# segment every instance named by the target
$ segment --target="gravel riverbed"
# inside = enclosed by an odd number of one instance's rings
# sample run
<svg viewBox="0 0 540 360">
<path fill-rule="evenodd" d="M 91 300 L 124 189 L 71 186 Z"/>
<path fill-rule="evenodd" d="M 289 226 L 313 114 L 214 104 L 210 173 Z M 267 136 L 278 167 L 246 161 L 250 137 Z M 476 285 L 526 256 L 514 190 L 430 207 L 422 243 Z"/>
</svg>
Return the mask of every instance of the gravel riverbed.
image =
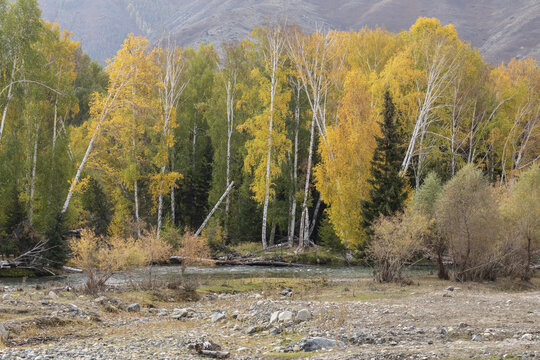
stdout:
<svg viewBox="0 0 540 360">
<path fill-rule="evenodd" d="M 298 295 L 295 289 L 277 289 L 230 294 L 206 294 L 199 301 L 181 302 L 159 302 L 137 301 L 137 293 L 126 294 L 113 292 L 97 298 L 79 294 L 67 288 L 33 286 L 4 288 L 0 295 L 0 337 L 3 327 L 8 334 L 4 349 L 0 350 L 0 359 L 195 359 L 201 356 L 193 344 L 204 339 L 220 345 L 217 353 L 232 359 L 308 358 L 313 359 L 362 359 L 499 358 L 514 358 L 533 359 L 540 358 L 540 291 L 509 292 L 491 291 L 480 285 L 463 288 L 436 285 L 416 292 L 413 285 L 401 296 L 366 296 L 361 300 L 349 300 L 346 296 L 355 283 L 341 282 L 335 289 L 335 299 L 313 300 L 309 292 Z"/>
</svg>

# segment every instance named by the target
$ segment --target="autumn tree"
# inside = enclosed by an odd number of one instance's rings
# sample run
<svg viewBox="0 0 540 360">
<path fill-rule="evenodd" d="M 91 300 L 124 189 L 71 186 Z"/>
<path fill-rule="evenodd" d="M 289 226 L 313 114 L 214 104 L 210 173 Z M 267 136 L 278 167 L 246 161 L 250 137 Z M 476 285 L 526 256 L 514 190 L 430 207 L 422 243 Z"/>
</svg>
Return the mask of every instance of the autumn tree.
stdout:
<svg viewBox="0 0 540 360">
<path fill-rule="evenodd" d="M 509 230 L 512 243 L 518 248 L 520 253 L 525 255 L 518 257 L 522 259 L 519 272 L 523 280 L 530 280 L 533 272 L 532 267 L 533 255 L 537 252 L 540 245 L 540 203 L 538 200 L 540 197 L 540 168 L 537 163 L 523 173 L 509 191 L 509 196 L 503 201 L 501 209 L 503 215 L 509 226 Z"/>
<path fill-rule="evenodd" d="M 449 182 L 444 185 L 442 193 L 436 204 L 435 217 L 438 231 L 448 242 L 449 250 L 457 270 L 454 278 L 460 281 L 490 280 L 495 279 L 498 273 L 498 267 L 500 236 L 500 218 L 495 194 L 481 171 L 471 164 L 464 167 Z"/>
<path fill-rule="evenodd" d="M 261 238 L 264 249 L 268 247 L 267 236 L 268 209 L 270 201 L 270 197 L 274 192 L 273 180 L 281 173 L 280 165 L 290 147 L 290 143 L 285 134 L 285 117 L 288 110 L 288 103 L 290 99 L 290 93 L 287 88 L 284 66 L 284 38 L 281 27 L 276 26 L 255 29 L 251 36 L 252 40 L 247 44 L 250 48 L 251 55 L 260 66 L 252 70 L 251 76 L 257 88 L 255 92 L 262 103 L 259 111 L 254 116 L 239 127 L 242 131 L 246 131 L 253 138 L 246 143 L 247 155 L 245 159 L 245 169 L 253 174 L 253 181 L 250 187 L 254 194 L 255 200 L 263 205 L 262 234 Z"/>
<path fill-rule="evenodd" d="M 428 254 L 435 258 L 438 270 L 438 278 L 448 280 L 449 278 L 448 270 L 444 262 L 443 257 L 446 253 L 448 249 L 447 239 L 440 235 L 436 227 L 435 216 L 435 207 L 443 189 L 440 178 L 435 172 L 431 172 L 425 179 L 424 183 L 415 191 L 413 207 L 414 211 L 420 212 L 427 219 L 427 228 L 424 235 L 425 245 Z"/>
<path fill-rule="evenodd" d="M 177 186 L 176 182 L 181 176 L 178 172 L 170 171 L 166 173 L 170 160 L 170 151 L 174 144 L 174 133 L 173 131 L 176 126 L 176 108 L 181 96 L 189 81 L 186 76 L 185 71 L 186 64 L 182 51 L 177 47 L 171 44 L 170 39 L 166 46 L 159 51 L 157 55 L 160 77 L 158 87 L 158 93 L 160 109 L 160 123 L 156 125 L 162 128 L 161 137 L 161 145 L 156 158 L 157 165 L 160 169 L 159 174 L 153 177 L 153 195 L 158 197 L 157 212 L 157 237 L 159 238 L 162 222 L 163 198 L 165 194 L 169 193 L 174 194 L 174 191 Z M 171 204 L 174 204 L 174 195 L 172 196 Z"/>
</svg>

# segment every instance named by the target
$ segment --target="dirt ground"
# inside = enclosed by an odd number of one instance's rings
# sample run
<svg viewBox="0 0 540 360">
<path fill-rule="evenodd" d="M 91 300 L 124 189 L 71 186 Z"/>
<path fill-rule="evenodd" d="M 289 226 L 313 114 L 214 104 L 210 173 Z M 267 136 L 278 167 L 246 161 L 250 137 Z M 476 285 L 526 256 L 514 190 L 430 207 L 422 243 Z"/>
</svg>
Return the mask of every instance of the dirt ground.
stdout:
<svg viewBox="0 0 540 360">
<path fill-rule="evenodd" d="M 0 359 L 198 359 L 188 345 L 201 338 L 209 339 L 221 346 L 231 359 L 269 359 L 292 358 L 327 359 L 421 359 L 434 358 L 455 359 L 475 357 L 485 359 L 540 358 L 540 279 L 535 278 L 532 284 L 520 284 L 507 280 L 482 284 L 473 283 L 463 284 L 437 280 L 432 275 L 417 278 L 412 286 L 380 285 L 368 279 L 346 280 L 245 279 L 204 283 L 198 291 L 200 300 L 176 300 L 174 291 L 165 289 L 149 290 L 126 289 L 107 293 L 99 299 L 50 284 L 44 288 L 32 286 L 6 288 L 0 295 L 0 321 L 9 333 L 7 347 L 0 351 Z M 303 347 L 307 338 L 324 338 L 334 342 L 334 346 L 315 351 Z M 289 311 L 293 317 L 271 322 L 272 315 Z M 308 319 L 299 320 L 300 310 L 309 315 Z"/>
</svg>

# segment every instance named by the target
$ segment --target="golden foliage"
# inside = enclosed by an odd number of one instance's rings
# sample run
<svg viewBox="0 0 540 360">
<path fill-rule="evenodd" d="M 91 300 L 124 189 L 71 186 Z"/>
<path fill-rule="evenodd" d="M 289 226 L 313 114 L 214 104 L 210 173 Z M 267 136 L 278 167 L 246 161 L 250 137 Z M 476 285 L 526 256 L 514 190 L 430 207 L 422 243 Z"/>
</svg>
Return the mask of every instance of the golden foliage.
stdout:
<svg viewBox="0 0 540 360">
<path fill-rule="evenodd" d="M 402 269 L 406 262 L 411 260 L 423 247 L 423 238 L 429 227 L 429 219 L 419 212 L 407 209 L 405 213 L 389 217 L 384 217 L 377 219 L 372 227 L 374 234 L 373 238 L 366 251 L 369 258 L 374 262 L 376 273 L 376 279 L 381 282 L 387 282 L 394 281 L 399 282 L 403 281 Z"/>
<path fill-rule="evenodd" d="M 367 181 L 369 177 L 370 162 L 376 145 L 375 136 L 380 131 L 377 122 L 377 113 L 370 101 L 370 92 L 369 81 L 361 71 L 351 71 L 346 78 L 343 97 L 340 106 L 338 123 L 327 128 L 327 146 L 320 144 L 319 149 L 321 161 L 315 169 L 315 181 L 323 199 L 331 207 L 327 210 L 337 235 L 350 247 L 360 245 L 365 239 L 365 235 L 360 226 L 362 217 L 361 208 L 361 202 L 368 196 L 369 188 Z"/>
<path fill-rule="evenodd" d="M 184 273 L 187 266 L 198 265 L 212 265 L 213 262 L 209 260 L 211 255 L 211 251 L 206 238 L 201 236 L 195 236 L 193 232 L 187 231 L 183 236 L 181 244 L 178 254 L 182 259 L 182 274 Z"/>
<path fill-rule="evenodd" d="M 87 276 L 86 290 L 91 293 L 95 293 L 103 290 L 106 282 L 114 273 L 123 270 L 128 270 L 143 265 L 147 259 L 141 242 L 130 238 L 123 238 L 114 236 L 106 239 L 95 235 L 91 230 L 83 229 L 81 232 L 81 238 L 71 240 L 70 246 L 73 256 L 72 261 L 75 266 L 81 268 Z"/>
</svg>

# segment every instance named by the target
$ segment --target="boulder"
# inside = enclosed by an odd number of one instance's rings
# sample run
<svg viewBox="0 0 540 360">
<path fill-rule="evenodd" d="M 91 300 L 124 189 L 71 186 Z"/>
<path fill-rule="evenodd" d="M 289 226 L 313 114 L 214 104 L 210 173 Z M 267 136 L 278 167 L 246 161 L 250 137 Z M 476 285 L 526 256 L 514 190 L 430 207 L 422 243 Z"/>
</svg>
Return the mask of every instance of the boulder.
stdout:
<svg viewBox="0 0 540 360">
<path fill-rule="evenodd" d="M 79 309 L 76 305 L 72 304 L 67 304 L 69 305 L 66 305 L 68 311 L 73 312 L 78 312 L 79 310 Z"/>
<path fill-rule="evenodd" d="M 293 320 L 294 316 L 294 314 L 290 311 L 284 311 L 279 313 L 278 320 L 281 322 L 289 322 Z"/>
<path fill-rule="evenodd" d="M 0 346 L 7 346 L 8 336 L 9 335 L 7 331 L 2 323 L 0 323 Z"/>
<path fill-rule="evenodd" d="M 171 317 L 171 318 L 179 320 L 177 319 L 180 319 L 186 317 L 188 313 L 188 310 L 184 309 L 174 309 L 172 314 Z"/>
<path fill-rule="evenodd" d="M 311 320 L 312 314 L 311 316 L 311 312 L 307 309 L 303 309 L 299 311 L 296 316 L 296 320 L 300 322 Z"/>
<path fill-rule="evenodd" d="M 127 306 L 126 310 L 129 312 L 139 312 L 140 310 L 140 305 L 138 303 L 134 303 Z"/>
<path fill-rule="evenodd" d="M 221 359 L 228 358 L 231 353 L 221 350 L 221 346 L 213 342 L 213 341 L 202 338 L 188 345 L 190 346 L 187 347 L 195 351 L 200 355 L 215 358 Z"/>
<path fill-rule="evenodd" d="M 306 352 L 310 352 L 319 350 L 324 349 L 329 349 L 335 347 L 346 347 L 344 342 L 326 338 L 318 337 L 307 337 L 300 340 L 298 344 L 302 349 L 302 350 Z"/>
<path fill-rule="evenodd" d="M 246 334 L 251 335 L 257 333 L 258 333 L 264 330 L 264 327 L 258 326 L 253 326 L 249 328 L 248 328 L 246 332 Z"/>
<path fill-rule="evenodd" d="M 103 303 L 107 302 L 108 298 L 104 296 L 101 296 L 97 298 L 93 301 L 96 303 L 101 304 L 105 304 Z"/>
<path fill-rule="evenodd" d="M 210 316 L 211 319 L 213 323 L 217 322 L 225 318 L 226 316 L 224 312 L 220 311 L 214 311 Z"/>
<path fill-rule="evenodd" d="M 281 294 L 283 296 L 290 296 L 292 294 L 292 290 L 291 288 L 287 288 L 283 290 L 282 289 Z"/>
<path fill-rule="evenodd" d="M 278 321 L 279 316 L 280 312 L 278 311 L 276 311 L 272 313 L 270 319 L 270 324 L 274 323 L 274 322 Z"/>
</svg>

